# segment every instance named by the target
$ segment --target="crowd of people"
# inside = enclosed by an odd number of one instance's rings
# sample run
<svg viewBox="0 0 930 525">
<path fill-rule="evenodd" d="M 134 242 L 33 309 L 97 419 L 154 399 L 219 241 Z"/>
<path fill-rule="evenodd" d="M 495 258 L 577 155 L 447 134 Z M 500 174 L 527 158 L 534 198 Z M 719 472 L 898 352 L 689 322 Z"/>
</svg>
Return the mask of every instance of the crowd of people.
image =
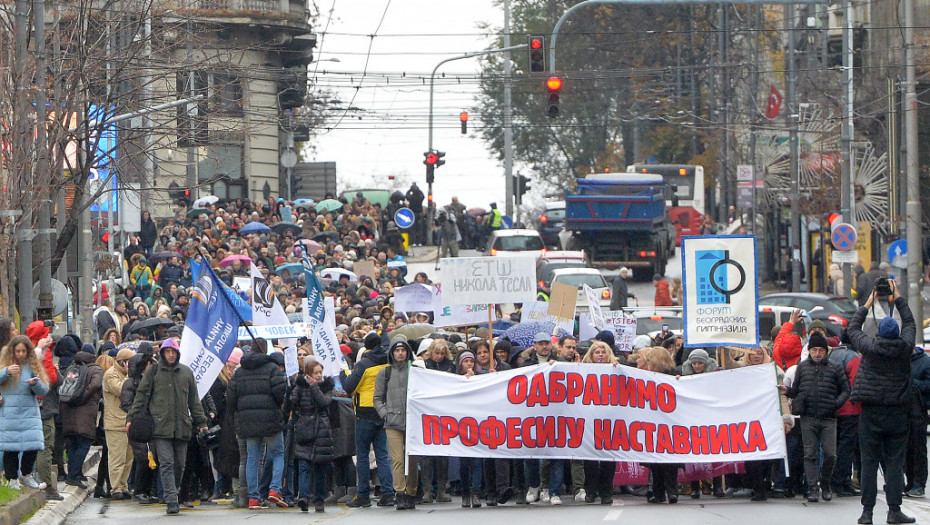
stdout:
<svg viewBox="0 0 930 525">
<path fill-rule="evenodd" d="M 84 463 L 91 446 L 101 446 L 102 460 L 94 479 L 94 496 L 164 505 L 169 513 L 231 497 L 234 505 L 255 510 L 276 506 L 325 511 L 327 505 L 343 503 L 352 508 L 378 506 L 403 510 L 460 497 L 462 507 L 576 502 L 610 504 L 617 494 L 635 494 L 653 503 L 676 503 L 679 497 L 745 495 L 756 501 L 802 495 L 810 502 L 860 494 L 864 511 L 858 523 L 870 523 L 877 493 L 876 470 L 883 464 L 890 523 L 911 522 L 900 510 L 902 495 L 923 496 L 927 479 L 926 431 L 930 392 L 930 360 L 913 344 L 916 323 L 894 286 L 890 295 L 871 292 L 841 338 L 830 337 L 822 323 L 805 326 L 798 312 L 773 335 L 774 347 L 685 349 L 681 335 L 668 332 L 636 342 L 632 355 L 618 351 L 612 331 L 601 331 L 591 341 L 539 332 L 527 348 L 483 327 L 420 331 L 415 336 L 404 335 L 406 325 L 429 326 L 430 314 L 393 312 L 390 303 L 395 288 L 411 282 L 430 283 L 428 274 L 407 275 L 403 242 L 389 212 L 359 196 L 319 212 L 313 203 L 235 201 L 209 204 L 157 222 L 145 213 L 142 231 L 124 247 L 129 282 L 119 289 L 99 289 L 93 341 L 83 342 L 75 333 L 53 340 L 46 322 L 33 322 L 21 336 L 10 320 L 0 320 L 0 449 L 4 454 L 4 474 L 11 486 L 45 491 L 49 499 L 61 498 L 57 482 L 88 489 Z M 677 464 L 650 464 L 650 485 L 614 487 L 614 461 L 420 457 L 405 455 L 407 377 L 411 365 L 469 377 L 555 361 L 627 366 L 675 376 L 711 373 L 723 368 L 776 364 L 784 409 L 789 461 L 747 461 L 744 473 L 679 485 Z M 241 341 L 206 396 L 200 397 L 192 371 L 180 362 L 180 333 L 190 304 L 191 260 L 210 265 L 229 286 L 255 263 L 288 314 L 298 315 L 305 288 L 302 272 L 292 269 L 307 254 L 336 306 L 336 333 L 348 367 L 339 377 L 326 377 L 309 341 L 298 343 L 299 373 L 288 375 L 278 341 Z M 680 292 L 657 275 L 657 294 L 670 304 L 680 300 Z M 350 274 L 358 261 L 371 261 L 374 275 Z M 865 321 L 879 304 L 888 314 L 870 325 Z M 449 206 L 446 214 L 469 215 L 463 206 Z M 622 302 L 632 297 L 623 286 Z M 392 198 L 391 206 L 410 203 Z"/>
</svg>

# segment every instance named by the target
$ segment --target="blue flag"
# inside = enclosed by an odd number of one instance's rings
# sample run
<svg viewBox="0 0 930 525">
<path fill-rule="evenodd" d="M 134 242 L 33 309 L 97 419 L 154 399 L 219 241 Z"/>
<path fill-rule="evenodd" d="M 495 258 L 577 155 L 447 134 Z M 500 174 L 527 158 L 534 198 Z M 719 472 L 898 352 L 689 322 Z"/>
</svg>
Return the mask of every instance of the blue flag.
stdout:
<svg viewBox="0 0 930 525">
<path fill-rule="evenodd" d="M 301 240 L 302 253 L 303 251 L 302 262 L 306 285 L 306 292 L 309 308 L 309 317 L 319 323 L 323 323 L 325 316 L 325 310 L 323 300 L 323 291 L 322 286 L 317 277 L 312 263 L 307 255 L 308 250 Z"/>
<path fill-rule="evenodd" d="M 236 310 L 243 321 L 252 321 L 252 308 L 245 298 L 235 290 L 224 283 L 220 281 L 223 287 L 223 290 Z M 200 266 L 194 259 L 190 259 L 190 263 L 192 271 L 192 276 L 198 275 Z"/>
<path fill-rule="evenodd" d="M 240 318 L 223 290 L 223 284 L 207 264 L 193 266 L 193 282 L 190 305 L 180 343 L 180 362 L 191 368 L 197 383 L 200 399 L 206 395 L 225 364 L 237 342 L 238 329 Z"/>
</svg>

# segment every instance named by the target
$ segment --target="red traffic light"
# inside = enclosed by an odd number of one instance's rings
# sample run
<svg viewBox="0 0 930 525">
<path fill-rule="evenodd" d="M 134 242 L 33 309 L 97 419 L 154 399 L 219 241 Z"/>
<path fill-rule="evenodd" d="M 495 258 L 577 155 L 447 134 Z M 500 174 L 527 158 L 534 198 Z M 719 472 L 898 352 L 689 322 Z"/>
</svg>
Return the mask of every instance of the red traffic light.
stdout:
<svg viewBox="0 0 930 525">
<path fill-rule="evenodd" d="M 468 113 L 464 111 L 460 113 L 460 121 L 463 122 L 467 122 L 468 120 Z"/>
<path fill-rule="evenodd" d="M 561 79 L 557 77 L 550 77 L 546 83 L 547 88 L 552 91 L 557 91 L 561 89 L 562 83 Z"/>
<path fill-rule="evenodd" d="M 426 163 L 429 165 L 435 165 L 438 159 L 438 155 L 435 155 L 437 154 L 430 152 L 426 157 Z"/>
<path fill-rule="evenodd" d="M 531 39 L 530 42 L 530 48 L 536 50 L 540 49 L 544 46 L 542 40 L 538 39 Z"/>
</svg>

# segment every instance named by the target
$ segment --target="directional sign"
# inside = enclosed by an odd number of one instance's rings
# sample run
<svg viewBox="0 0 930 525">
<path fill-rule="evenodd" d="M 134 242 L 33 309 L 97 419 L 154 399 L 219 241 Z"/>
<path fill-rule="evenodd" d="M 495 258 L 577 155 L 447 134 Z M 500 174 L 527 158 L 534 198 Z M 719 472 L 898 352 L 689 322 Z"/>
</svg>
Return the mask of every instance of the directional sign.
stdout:
<svg viewBox="0 0 930 525">
<path fill-rule="evenodd" d="M 397 210 L 394 216 L 394 220 L 396 225 L 401 229 L 408 229 L 414 224 L 415 220 L 415 216 L 413 211 L 408 208 L 404 207 Z"/>
<path fill-rule="evenodd" d="M 505 229 L 512 229 L 513 227 L 513 220 L 511 217 L 504 215 L 506 216 L 502 216 L 502 227 Z"/>
<path fill-rule="evenodd" d="M 888 257 L 891 265 L 903 269 L 907 267 L 907 240 L 901 239 L 894 242 L 889 246 Z"/>
<path fill-rule="evenodd" d="M 831 237 L 831 241 L 835 249 L 841 251 L 849 251 L 854 249 L 857 241 L 857 232 L 855 227 L 848 223 L 841 223 L 832 228 Z"/>
</svg>

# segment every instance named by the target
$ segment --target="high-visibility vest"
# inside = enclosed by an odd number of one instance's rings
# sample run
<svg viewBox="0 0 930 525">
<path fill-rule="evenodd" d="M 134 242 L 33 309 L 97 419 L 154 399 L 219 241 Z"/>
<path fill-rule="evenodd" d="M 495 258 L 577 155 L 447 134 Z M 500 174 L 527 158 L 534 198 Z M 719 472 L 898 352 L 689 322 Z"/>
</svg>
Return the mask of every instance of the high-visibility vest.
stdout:
<svg viewBox="0 0 930 525">
<path fill-rule="evenodd" d="M 499 209 L 491 209 L 491 218 L 490 227 L 494 229 L 500 229 L 502 222 L 502 214 Z"/>
</svg>

